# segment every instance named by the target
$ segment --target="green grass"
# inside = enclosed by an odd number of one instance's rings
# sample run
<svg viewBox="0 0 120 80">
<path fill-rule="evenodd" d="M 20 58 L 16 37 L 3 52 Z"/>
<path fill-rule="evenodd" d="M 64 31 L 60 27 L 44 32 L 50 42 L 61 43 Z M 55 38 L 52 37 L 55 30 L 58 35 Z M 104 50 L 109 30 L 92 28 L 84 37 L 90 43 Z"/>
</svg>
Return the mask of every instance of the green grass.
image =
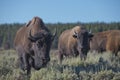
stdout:
<svg viewBox="0 0 120 80">
<path fill-rule="evenodd" d="M 4 51 L 0 51 L 0 80 L 120 80 L 120 56 L 115 57 L 115 56 L 108 52 L 102 53 L 104 54 L 98 53 L 88 53 L 87 59 L 86 60 L 82 60 L 78 57 L 80 56 L 73 58 L 65 58 L 62 62 L 62 64 L 59 64 L 58 58 L 57 56 L 58 52 L 56 50 L 52 50 L 50 54 L 51 58 L 51 60 L 48 64 L 47 67 L 40 69 L 42 70 L 37 71 L 33 69 L 30 77 L 26 76 L 26 73 L 20 70 L 18 66 L 17 60 L 17 56 L 16 51 L 12 50 L 2 50 Z"/>
</svg>

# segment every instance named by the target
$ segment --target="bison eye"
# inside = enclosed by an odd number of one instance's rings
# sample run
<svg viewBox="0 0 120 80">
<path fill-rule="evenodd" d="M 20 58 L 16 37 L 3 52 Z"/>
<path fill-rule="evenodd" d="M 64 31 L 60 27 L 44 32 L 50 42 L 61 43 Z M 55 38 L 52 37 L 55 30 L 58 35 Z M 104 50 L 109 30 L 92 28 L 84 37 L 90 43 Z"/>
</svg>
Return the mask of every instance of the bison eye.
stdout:
<svg viewBox="0 0 120 80">
<path fill-rule="evenodd" d="M 43 45 L 43 43 L 38 44 L 42 47 Z"/>
<path fill-rule="evenodd" d="M 37 44 L 38 48 L 42 47 L 44 42 L 40 40 L 37 42 Z"/>
</svg>

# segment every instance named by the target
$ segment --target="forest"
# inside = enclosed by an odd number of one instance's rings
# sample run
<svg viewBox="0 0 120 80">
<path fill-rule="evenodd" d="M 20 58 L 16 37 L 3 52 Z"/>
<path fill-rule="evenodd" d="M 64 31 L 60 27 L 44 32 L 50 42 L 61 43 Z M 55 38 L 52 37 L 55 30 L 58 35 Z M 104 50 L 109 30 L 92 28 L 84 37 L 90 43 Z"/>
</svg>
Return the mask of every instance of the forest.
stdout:
<svg viewBox="0 0 120 80">
<path fill-rule="evenodd" d="M 114 22 L 108 23 L 102 22 L 86 23 L 77 22 L 75 23 L 63 23 L 57 22 L 59 23 L 46 23 L 45 25 L 49 28 L 51 32 L 54 32 L 56 27 L 57 29 L 57 35 L 52 45 L 52 48 L 56 49 L 57 47 L 58 39 L 60 35 L 64 30 L 69 29 L 78 25 L 81 26 L 85 27 L 87 30 L 92 32 L 93 33 L 104 31 L 109 30 L 115 29 L 119 30 L 120 28 L 120 22 Z M 10 24 L 0 24 L 0 49 L 7 49 L 14 48 L 14 47 L 13 43 L 14 39 L 16 33 L 19 28 L 24 26 L 26 24 L 24 23 L 12 23 Z"/>
</svg>

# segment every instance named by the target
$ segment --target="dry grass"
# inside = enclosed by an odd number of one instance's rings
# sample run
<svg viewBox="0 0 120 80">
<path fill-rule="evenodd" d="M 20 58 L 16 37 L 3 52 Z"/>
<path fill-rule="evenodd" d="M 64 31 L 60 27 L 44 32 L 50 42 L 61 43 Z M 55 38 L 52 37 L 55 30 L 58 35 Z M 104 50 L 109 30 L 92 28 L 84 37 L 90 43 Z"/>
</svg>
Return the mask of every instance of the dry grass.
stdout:
<svg viewBox="0 0 120 80">
<path fill-rule="evenodd" d="M 83 60 L 81 61 L 79 57 L 79 56 L 75 58 L 65 58 L 62 63 L 61 66 L 58 62 L 58 56 L 57 58 L 58 51 L 54 50 L 51 51 L 51 60 L 49 64 L 48 64 L 46 68 L 44 68 L 40 69 L 42 70 L 36 71 L 33 69 L 30 77 L 26 76 L 26 73 L 20 70 L 18 66 L 17 60 L 17 56 L 16 51 L 12 50 L 2 50 L 4 51 L 0 51 L 0 80 L 119 80 L 120 78 L 120 57 L 116 57 L 111 54 L 107 52 L 103 53 L 104 54 L 98 53 L 88 53 L 87 59 L 85 61 Z"/>
</svg>

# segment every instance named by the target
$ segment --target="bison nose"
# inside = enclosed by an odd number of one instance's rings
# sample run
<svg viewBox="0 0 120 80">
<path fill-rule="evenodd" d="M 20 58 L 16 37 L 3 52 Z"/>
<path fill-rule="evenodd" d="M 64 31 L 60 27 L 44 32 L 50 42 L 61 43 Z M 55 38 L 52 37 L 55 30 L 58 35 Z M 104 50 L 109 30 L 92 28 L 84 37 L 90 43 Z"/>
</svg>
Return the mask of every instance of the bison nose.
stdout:
<svg viewBox="0 0 120 80">
<path fill-rule="evenodd" d="M 43 63 L 46 63 L 46 59 L 42 59 Z"/>
<path fill-rule="evenodd" d="M 82 49 L 84 47 L 81 45 L 79 45 L 79 48 Z"/>
<path fill-rule="evenodd" d="M 50 58 L 45 59 L 45 58 L 42 59 L 44 64 L 45 63 L 46 63 L 50 61 Z"/>
<path fill-rule="evenodd" d="M 82 51 L 83 47 L 83 46 L 80 47 Z"/>
<path fill-rule="evenodd" d="M 82 47 L 81 50 L 83 53 L 85 49 Z"/>
</svg>

